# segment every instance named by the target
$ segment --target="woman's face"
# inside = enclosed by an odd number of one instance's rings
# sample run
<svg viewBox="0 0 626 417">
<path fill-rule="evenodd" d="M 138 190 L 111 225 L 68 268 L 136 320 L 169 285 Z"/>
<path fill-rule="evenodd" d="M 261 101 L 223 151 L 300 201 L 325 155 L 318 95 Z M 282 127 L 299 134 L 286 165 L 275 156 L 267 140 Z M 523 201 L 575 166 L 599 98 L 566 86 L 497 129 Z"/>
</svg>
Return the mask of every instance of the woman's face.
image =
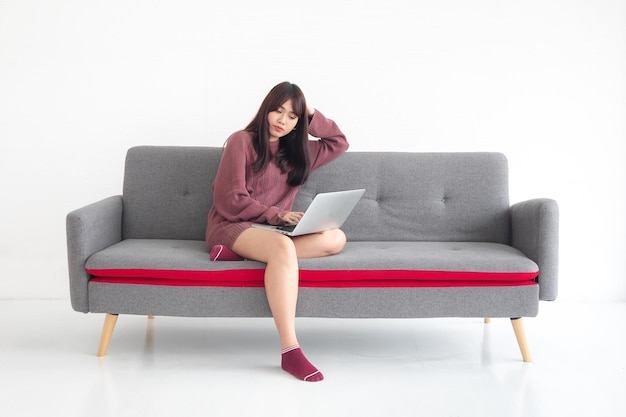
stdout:
<svg viewBox="0 0 626 417">
<path fill-rule="evenodd" d="M 294 113 L 291 99 L 289 99 L 277 109 L 268 113 L 267 119 L 269 126 L 269 132 L 270 142 L 273 142 L 290 133 L 295 128 L 298 121 L 298 116 Z"/>
</svg>

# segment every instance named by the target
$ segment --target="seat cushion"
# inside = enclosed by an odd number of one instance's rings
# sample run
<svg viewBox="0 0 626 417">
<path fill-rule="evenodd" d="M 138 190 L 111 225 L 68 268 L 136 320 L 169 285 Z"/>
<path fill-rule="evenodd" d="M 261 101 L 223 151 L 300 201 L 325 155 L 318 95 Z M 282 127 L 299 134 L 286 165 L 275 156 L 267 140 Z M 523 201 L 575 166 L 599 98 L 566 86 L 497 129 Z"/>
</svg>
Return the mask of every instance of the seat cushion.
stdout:
<svg viewBox="0 0 626 417">
<path fill-rule="evenodd" d="M 477 242 L 349 242 L 340 254 L 322 258 L 300 260 L 300 286 L 323 288 L 390 287 L 503 286 L 536 285 L 535 279 L 539 273 L 537 265 L 518 250 L 504 244 Z M 96 282 L 129 284 L 193 286 L 263 287 L 265 263 L 254 261 L 211 262 L 204 241 L 152 239 L 127 239 L 93 255 L 87 260 L 86 268 Z"/>
</svg>

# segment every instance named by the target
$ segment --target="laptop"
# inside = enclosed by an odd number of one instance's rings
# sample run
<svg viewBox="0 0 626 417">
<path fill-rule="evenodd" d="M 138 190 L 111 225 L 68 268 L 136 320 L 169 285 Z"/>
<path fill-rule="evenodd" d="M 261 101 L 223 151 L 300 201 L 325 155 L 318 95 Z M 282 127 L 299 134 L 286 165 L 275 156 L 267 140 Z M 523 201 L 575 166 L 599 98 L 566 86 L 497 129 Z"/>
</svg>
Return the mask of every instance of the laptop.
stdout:
<svg viewBox="0 0 626 417">
<path fill-rule="evenodd" d="M 251 226 L 255 227 L 278 232 L 292 237 L 319 232 L 341 227 L 364 193 L 366 189 L 350 190 L 317 194 L 305 212 L 300 221 L 296 224 L 280 225 L 276 226 L 272 225 L 256 223 Z"/>
</svg>

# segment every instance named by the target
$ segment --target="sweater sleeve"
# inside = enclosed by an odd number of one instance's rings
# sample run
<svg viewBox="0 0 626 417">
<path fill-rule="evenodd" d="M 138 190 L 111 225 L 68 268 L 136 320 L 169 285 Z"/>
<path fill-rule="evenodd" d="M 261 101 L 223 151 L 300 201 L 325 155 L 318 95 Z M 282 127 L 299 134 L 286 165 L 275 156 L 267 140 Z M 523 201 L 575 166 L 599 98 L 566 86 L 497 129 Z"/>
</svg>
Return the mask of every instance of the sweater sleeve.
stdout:
<svg viewBox="0 0 626 417">
<path fill-rule="evenodd" d="M 334 121 L 325 117 L 319 110 L 316 110 L 309 124 L 309 134 L 320 139 L 309 141 L 310 146 L 311 164 L 313 170 L 333 160 L 343 153 L 349 148 L 349 144 L 345 136 Z"/>
<path fill-rule="evenodd" d="M 251 196 L 246 186 L 246 170 L 254 161 L 254 153 L 249 136 L 246 132 L 237 132 L 229 137 L 223 153 L 213 185 L 213 204 L 218 213 L 231 222 L 251 221 L 256 222 L 266 222 L 272 224 L 281 224 L 280 215 L 285 211 L 275 206 L 265 206 Z"/>
</svg>

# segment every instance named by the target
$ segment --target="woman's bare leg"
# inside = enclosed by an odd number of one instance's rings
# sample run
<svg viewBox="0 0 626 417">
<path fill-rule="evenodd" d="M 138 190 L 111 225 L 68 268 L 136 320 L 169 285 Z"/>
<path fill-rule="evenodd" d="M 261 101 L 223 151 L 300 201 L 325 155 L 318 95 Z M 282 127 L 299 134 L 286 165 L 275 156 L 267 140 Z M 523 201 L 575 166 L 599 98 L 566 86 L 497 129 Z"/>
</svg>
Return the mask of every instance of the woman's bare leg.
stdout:
<svg viewBox="0 0 626 417">
<path fill-rule="evenodd" d="M 298 267 L 296 250 L 293 241 L 288 237 L 272 231 L 253 228 L 249 228 L 240 235 L 233 245 L 233 250 L 238 254 L 248 259 L 258 260 L 267 264 L 264 277 L 267 298 L 279 334 L 282 349 L 298 344 L 295 329 L 295 318 L 298 290 Z"/>
<path fill-rule="evenodd" d="M 295 329 L 295 318 L 298 290 L 299 275 L 297 258 L 303 258 L 320 257 L 335 254 L 342 250 L 346 242 L 345 234 L 339 228 L 320 233 L 291 238 L 272 231 L 250 228 L 241 234 L 233 246 L 233 250 L 243 258 L 258 260 L 267 264 L 264 277 L 267 297 L 281 341 L 281 347 L 285 348 L 298 344 Z"/>
<path fill-rule="evenodd" d="M 298 268 L 298 258 L 325 256 L 335 254 L 342 250 L 346 242 L 345 234 L 337 229 L 321 233 L 298 237 L 293 239 L 272 231 L 250 228 L 243 232 L 238 238 L 233 246 L 234 251 L 245 258 L 261 261 L 267 264 L 265 272 L 265 287 L 268 300 L 281 341 L 282 355 L 281 366 L 285 370 L 300 379 L 307 381 L 323 381 L 323 374 L 309 362 L 300 349 L 295 332 L 295 317 L 298 292 L 299 273 Z"/>
</svg>

